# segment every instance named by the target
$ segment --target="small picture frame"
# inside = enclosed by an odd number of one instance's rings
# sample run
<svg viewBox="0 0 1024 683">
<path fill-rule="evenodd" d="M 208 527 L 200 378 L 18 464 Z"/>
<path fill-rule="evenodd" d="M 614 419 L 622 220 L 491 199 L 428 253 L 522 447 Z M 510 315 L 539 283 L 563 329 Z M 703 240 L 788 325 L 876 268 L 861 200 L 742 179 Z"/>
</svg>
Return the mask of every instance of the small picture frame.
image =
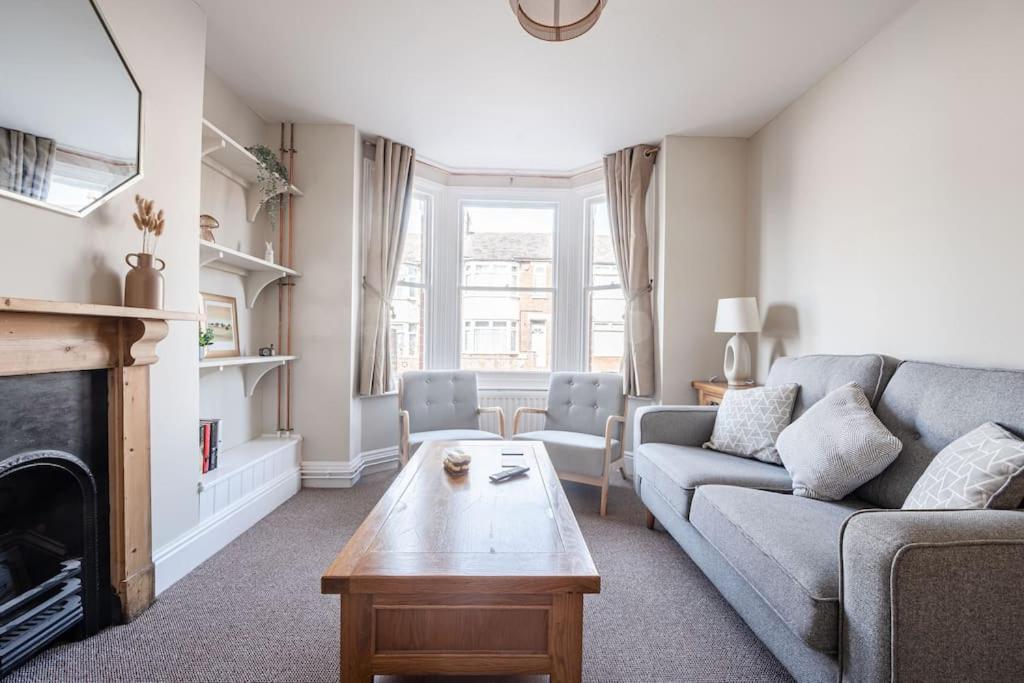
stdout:
<svg viewBox="0 0 1024 683">
<path fill-rule="evenodd" d="M 206 318 L 206 326 L 214 332 L 213 342 L 207 353 L 208 358 L 238 357 L 240 353 L 237 316 L 237 303 L 234 297 L 205 293 L 201 293 Z"/>
</svg>

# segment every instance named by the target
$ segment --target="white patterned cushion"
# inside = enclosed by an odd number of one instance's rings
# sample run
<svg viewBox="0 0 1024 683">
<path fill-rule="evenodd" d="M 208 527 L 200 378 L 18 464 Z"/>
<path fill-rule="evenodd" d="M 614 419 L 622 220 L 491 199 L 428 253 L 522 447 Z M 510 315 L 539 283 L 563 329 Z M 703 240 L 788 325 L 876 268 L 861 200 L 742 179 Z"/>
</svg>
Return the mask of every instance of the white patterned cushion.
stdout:
<svg viewBox="0 0 1024 683">
<path fill-rule="evenodd" d="M 794 404 L 800 387 L 796 383 L 759 388 L 727 391 L 718 410 L 711 438 L 703 447 L 735 455 L 754 458 L 768 463 L 782 464 L 774 444 L 781 431 L 790 423 Z"/>
<path fill-rule="evenodd" d="M 784 465 L 792 477 L 794 495 L 823 500 L 840 500 L 887 468 L 896 458 L 902 449 L 902 444 L 878 419 L 862 389 L 853 382 L 832 391 L 810 408 L 780 434 L 776 445 Z"/>
<path fill-rule="evenodd" d="M 952 442 L 937 455 L 914 486 L 903 505 L 902 509 L 1012 509 L 1018 507 L 1024 497 L 1024 442 L 994 422 L 988 422 Z"/>
</svg>

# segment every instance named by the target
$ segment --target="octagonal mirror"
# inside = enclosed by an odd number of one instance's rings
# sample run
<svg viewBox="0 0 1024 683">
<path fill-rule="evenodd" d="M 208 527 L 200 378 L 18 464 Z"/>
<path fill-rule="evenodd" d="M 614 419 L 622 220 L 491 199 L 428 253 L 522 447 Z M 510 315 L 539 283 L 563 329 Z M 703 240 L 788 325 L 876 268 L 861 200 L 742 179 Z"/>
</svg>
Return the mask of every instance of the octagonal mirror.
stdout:
<svg viewBox="0 0 1024 683">
<path fill-rule="evenodd" d="M 4 38 L 0 42 L 0 144 L 0 195 L 76 216 L 85 215 L 141 177 L 141 92 L 96 5 L 90 0 L 15 0 L 3 3 Z"/>
</svg>

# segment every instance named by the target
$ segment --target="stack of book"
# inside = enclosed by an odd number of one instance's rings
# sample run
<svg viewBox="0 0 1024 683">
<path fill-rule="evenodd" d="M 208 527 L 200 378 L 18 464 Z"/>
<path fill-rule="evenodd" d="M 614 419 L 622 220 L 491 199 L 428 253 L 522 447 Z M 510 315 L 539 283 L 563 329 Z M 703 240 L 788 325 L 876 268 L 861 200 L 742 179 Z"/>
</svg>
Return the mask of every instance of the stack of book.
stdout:
<svg viewBox="0 0 1024 683">
<path fill-rule="evenodd" d="M 221 418 L 215 418 L 213 419 L 201 419 L 199 436 L 200 438 L 200 452 L 202 460 L 202 473 L 206 473 L 215 469 L 217 466 L 219 447 L 221 440 Z"/>
</svg>

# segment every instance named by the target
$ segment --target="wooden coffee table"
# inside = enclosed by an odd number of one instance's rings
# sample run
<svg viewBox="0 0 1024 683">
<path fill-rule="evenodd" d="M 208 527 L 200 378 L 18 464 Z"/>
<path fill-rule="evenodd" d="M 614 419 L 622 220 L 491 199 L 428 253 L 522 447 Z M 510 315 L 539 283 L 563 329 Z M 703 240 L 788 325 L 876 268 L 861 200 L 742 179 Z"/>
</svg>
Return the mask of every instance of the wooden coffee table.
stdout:
<svg viewBox="0 0 1024 683">
<path fill-rule="evenodd" d="M 549 674 L 553 682 L 581 680 L 583 594 L 600 592 L 600 578 L 544 446 L 538 442 L 463 441 L 426 443 L 418 450 L 322 577 L 321 592 L 341 595 L 341 679 L 347 683 L 372 681 L 374 674 Z M 500 450 L 508 445 L 522 448 L 530 470 L 527 476 L 500 484 L 489 483 L 488 475 L 501 469 Z M 443 447 L 457 446 L 473 454 L 469 473 L 462 478 L 451 478 L 442 470 Z"/>
</svg>

